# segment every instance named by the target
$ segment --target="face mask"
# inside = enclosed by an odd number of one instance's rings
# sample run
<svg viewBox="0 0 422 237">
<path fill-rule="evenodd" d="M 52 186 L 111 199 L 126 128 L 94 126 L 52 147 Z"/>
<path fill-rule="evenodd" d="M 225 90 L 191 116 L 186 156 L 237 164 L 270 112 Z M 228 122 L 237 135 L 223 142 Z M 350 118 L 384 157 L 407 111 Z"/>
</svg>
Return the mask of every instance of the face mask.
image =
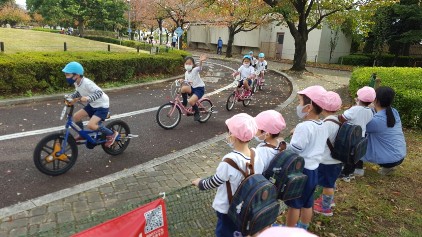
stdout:
<svg viewBox="0 0 422 237">
<path fill-rule="evenodd" d="M 227 144 L 230 148 L 234 148 L 234 142 L 229 141 L 231 140 L 231 137 L 229 136 L 226 138 L 226 142 Z"/>
<path fill-rule="evenodd" d="M 191 71 L 193 67 L 193 65 L 185 65 L 185 69 L 188 71 Z"/>
<path fill-rule="evenodd" d="M 301 119 L 305 118 L 308 114 L 308 112 L 303 112 L 302 113 L 303 109 L 308 105 L 300 106 L 301 105 L 297 106 L 297 110 L 296 113 L 297 111 L 297 116 Z"/>
<path fill-rule="evenodd" d="M 263 136 L 265 137 L 265 134 L 266 133 L 262 133 L 262 134 L 258 136 L 254 136 L 254 139 L 259 142 L 264 142 L 265 140 L 265 138 L 264 139 L 259 138 Z"/>
<path fill-rule="evenodd" d="M 66 78 L 66 80 L 69 85 L 73 85 L 76 81 L 72 79 L 74 78 L 72 77 L 70 78 Z"/>
<path fill-rule="evenodd" d="M 243 66 L 247 68 L 250 66 L 250 63 L 243 63 Z"/>
</svg>

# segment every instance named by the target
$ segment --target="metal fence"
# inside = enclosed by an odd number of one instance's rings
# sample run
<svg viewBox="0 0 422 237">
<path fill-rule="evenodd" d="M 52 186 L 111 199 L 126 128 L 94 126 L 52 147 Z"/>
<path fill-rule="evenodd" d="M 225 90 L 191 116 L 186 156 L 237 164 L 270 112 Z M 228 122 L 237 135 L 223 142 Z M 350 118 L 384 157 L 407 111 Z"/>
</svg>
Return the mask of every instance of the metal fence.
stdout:
<svg viewBox="0 0 422 237">
<path fill-rule="evenodd" d="M 216 215 L 211 206 L 216 190 L 201 191 L 192 186 L 187 186 L 167 194 L 165 199 L 168 223 L 170 236 L 190 237 L 203 236 L 213 236 L 217 219 Z M 29 235 L 33 237 L 68 236 L 79 232 L 109 220 L 119 216 L 151 201 L 161 197 L 158 196 L 153 198 L 144 200 L 136 204 L 124 205 L 120 207 L 111 209 L 88 217 L 83 219 L 62 224 L 55 228 L 50 230 Z"/>
</svg>

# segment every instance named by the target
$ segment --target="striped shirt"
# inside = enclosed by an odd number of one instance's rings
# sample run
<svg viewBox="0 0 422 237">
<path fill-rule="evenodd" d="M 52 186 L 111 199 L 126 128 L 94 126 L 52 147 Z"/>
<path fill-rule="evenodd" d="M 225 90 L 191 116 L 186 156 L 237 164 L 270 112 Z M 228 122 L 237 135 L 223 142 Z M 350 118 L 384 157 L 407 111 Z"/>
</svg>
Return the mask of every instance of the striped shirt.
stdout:
<svg viewBox="0 0 422 237">
<path fill-rule="evenodd" d="M 94 108 L 109 108 L 109 97 L 103 92 L 101 88 L 97 86 L 94 82 L 89 79 L 84 77 L 82 79 L 80 84 L 75 83 L 76 92 L 75 92 L 69 96 L 71 96 L 71 98 L 76 98 L 85 96 L 88 97 L 88 103 Z"/>
</svg>

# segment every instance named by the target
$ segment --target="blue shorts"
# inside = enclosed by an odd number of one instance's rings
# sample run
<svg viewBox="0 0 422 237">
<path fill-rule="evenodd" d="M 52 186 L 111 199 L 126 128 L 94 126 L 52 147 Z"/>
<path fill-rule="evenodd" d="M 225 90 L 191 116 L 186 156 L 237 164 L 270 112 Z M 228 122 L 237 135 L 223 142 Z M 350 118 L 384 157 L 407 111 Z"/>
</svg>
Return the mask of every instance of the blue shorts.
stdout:
<svg viewBox="0 0 422 237">
<path fill-rule="evenodd" d="M 301 197 L 296 199 L 285 201 L 285 204 L 289 207 L 297 209 L 306 208 L 312 208 L 314 203 L 314 194 L 316 187 L 318 183 L 318 171 L 316 170 L 312 170 L 304 169 L 302 173 L 308 176 L 308 177 L 304 190 Z"/>
<path fill-rule="evenodd" d="M 218 237 L 230 237 L 234 236 L 234 232 L 237 231 L 236 228 L 235 224 L 233 222 L 229 217 L 227 214 L 223 214 L 219 212 L 216 212 L 217 216 L 217 223 L 215 232 L 215 236 Z"/>
<path fill-rule="evenodd" d="M 205 88 L 203 87 L 197 87 L 195 88 L 191 87 L 191 95 L 195 94 L 198 98 L 199 99 L 201 99 L 203 96 L 205 92 Z"/>
<path fill-rule="evenodd" d="M 342 163 L 338 164 L 332 164 L 330 165 L 320 164 L 318 168 L 318 185 L 323 187 L 324 188 L 334 188 L 336 180 L 340 174 L 342 169 Z"/>
<path fill-rule="evenodd" d="M 103 121 L 107 118 L 109 110 L 109 108 L 104 108 L 100 107 L 98 108 L 94 108 L 89 104 L 83 108 L 87 113 L 90 118 L 94 115 L 98 117 Z"/>
<path fill-rule="evenodd" d="M 238 88 L 242 87 L 245 79 L 241 80 L 240 79 L 238 86 Z M 251 86 L 252 84 L 252 79 L 247 79 L 248 81 L 248 85 Z"/>
</svg>

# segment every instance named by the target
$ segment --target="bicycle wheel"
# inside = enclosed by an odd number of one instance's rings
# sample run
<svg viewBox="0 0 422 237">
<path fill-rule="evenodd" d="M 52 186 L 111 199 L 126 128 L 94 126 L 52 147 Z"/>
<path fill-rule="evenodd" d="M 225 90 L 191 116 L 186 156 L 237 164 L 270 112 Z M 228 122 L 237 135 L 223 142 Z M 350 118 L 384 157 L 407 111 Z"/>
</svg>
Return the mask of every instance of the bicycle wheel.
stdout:
<svg viewBox="0 0 422 237">
<path fill-rule="evenodd" d="M 162 105 L 158 110 L 156 115 L 156 119 L 159 126 L 165 129 L 172 129 L 176 127 L 179 123 L 181 120 L 181 111 L 179 107 L 173 108 L 174 107 L 174 103 L 170 102 L 169 103 Z"/>
<path fill-rule="evenodd" d="M 259 85 L 259 90 L 262 91 L 263 89 L 263 85 Z"/>
<path fill-rule="evenodd" d="M 45 137 L 39 142 L 35 148 L 33 155 L 33 160 L 36 167 L 39 171 L 47 175 L 55 176 L 63 174 L 67 172 L 75 163 L 77 159 L 78 154 L 78 150 L 76 142 L 73 136 L 69 135 L 67 141 L 67 145 L 65 149 L 65 153 L 59 156 L 56 155 L 61 149 L 62 144 L 64 140 L 64 134 L 60 133 L 55 133 Z"/>
<path fill-rule="evenodd" d="M 200 102 L 201 105 L 199 106 L 200 114 L 201 117 L 199 121 L 200 123 L 204 123 L 208 120 L 209 120 L 212 115 L 212 109 L 213 105 L 211 101 L 209 99 L 205 99 Z"/>
<path fill-rule="evenodd" d="M 226 105 L 226 109 L 229 111 L 231 111 L 233 108 L 236 102 L 235 94 L 234 92 L 230 94 L 227 100 Z"/>
<path fill-rule="evenodd" d="M 249 98 L 247 98 L 242 101 L 243 102 L 243 106 L 247 107 L 248 106 L 250 105 L 251 99 Z"/>
<path fill-rule="evenodd" d="M 256 93 L 258 89 L 257 84 L 257 80 L 259 79 L 255 79 L 254 81 L 253 79 L 252 86 L 252 92 L 255 93 Z"/>
<path fill-rule="evenodd" d="M 129 127 L 125 122 L 120 120 L 115 120 L 117 121 L 113 121 L 105 126 L 108 128 L 113 131 L 117 131 L 119 133 L 120 137 L 115 140 L 114 144 L 110 147 L 106 147 L 104 142 L 100 145 L 102 145 L 102 149 L 108 154 L 113 155 L 113 156 L 121 154 L 128 146 L 130 142 L 130 140 L 128 137 L 130 133 L 130 131 Z"/>
</svg>

